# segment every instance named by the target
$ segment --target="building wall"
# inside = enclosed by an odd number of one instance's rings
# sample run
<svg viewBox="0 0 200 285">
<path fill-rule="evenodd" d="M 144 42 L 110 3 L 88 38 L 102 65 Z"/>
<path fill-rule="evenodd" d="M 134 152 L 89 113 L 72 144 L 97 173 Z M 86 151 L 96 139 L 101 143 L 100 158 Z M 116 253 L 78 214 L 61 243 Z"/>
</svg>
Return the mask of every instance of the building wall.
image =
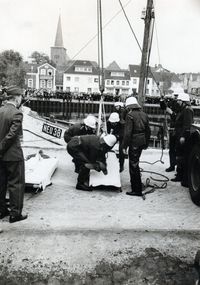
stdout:
<svg viewBox="0 0 200 285">
<path fill-rule="evenodd" d="M 66 64 L 67 63 L 67 59 L 66 50 L 64 47 L 51 47 L 51 59 L 56 65 L 57 66 L 62 66 Z"/>
<path fill-rule="evenodd" d="M 97 75 L 89 74 L 81 74 L 77 73 L 77 74 L 64 73 L 63 78 L 63 91 L 80 92 L 88 93 L 99 92 L 98 76 Z"/>
</svg>

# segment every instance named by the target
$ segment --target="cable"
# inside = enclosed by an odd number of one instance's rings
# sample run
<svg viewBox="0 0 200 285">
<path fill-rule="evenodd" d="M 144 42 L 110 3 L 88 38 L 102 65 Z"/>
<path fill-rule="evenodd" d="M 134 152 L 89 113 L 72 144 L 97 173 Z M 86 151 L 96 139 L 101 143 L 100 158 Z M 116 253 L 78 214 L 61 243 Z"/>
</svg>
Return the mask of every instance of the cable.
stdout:
<svg viewBox="0 0 200 285">
<path fill-rule="evenodd" d="M 125 17 L 128 23 L 133 35 L 134 35 L 134 37 L 136 41 L 141 52 L 142 52 L 142 49 L 137 38 L 135 33 L 133 29 L 127 16 L 123 6 L 121 2 L 121 0 L 119 0 L 119 2 Z"/>
</svg>

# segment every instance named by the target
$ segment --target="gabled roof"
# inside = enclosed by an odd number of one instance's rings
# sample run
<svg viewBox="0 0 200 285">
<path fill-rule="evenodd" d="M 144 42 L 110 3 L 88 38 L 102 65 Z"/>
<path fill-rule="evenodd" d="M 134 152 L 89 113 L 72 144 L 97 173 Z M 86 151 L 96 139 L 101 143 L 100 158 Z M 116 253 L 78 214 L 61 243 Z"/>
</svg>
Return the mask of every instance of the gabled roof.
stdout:
<svg viewBox="0 0 200 285">
<path fill-rule="evenodd" d="M 130 80 L 130 74 L 129 70 L 122 69 L 118 70 L 111 70 L 105 69 L 104 74 L 105 74 L 105 78 L 107 79 L 120 80 Z M 124 76 L 114 76 L 113 77 L 112 72 L 115 72 L 124 73 Z"/>
<path fill-rule="evenodd" d="M 130 63 L 129 67 L 130 75 L 132 77 L 140 77 L 140 65 L 132 65 Z"/>
<path fill-rule="evenodd" d="M 65 73 L 72 74 L 87 74 L 98 75 L 99 73 L 98 64 L 96 62 L 87 60 L 69 60 L 67 63 L 64 74 Z M 75 67 L 78 67 L 76 66 L 81 67 L 92 67 L 92 74 L 91 72 L 87 72 L 75 71 Z"/>
<path fill-rule="evenodd" d="M 24 66 L 26 73 L 37 73 L 39 64 L 33 63 L 24 62 Z"/>
<path fill-rule="evenodd" d="M 117 61 L 113 61 L 113 62 L 109 64 L 109 66 L 105 69 L 108 70 L 117 70 L 115 71 L 121 70 L 119 66 L 116 62 Z"/>
</svg>

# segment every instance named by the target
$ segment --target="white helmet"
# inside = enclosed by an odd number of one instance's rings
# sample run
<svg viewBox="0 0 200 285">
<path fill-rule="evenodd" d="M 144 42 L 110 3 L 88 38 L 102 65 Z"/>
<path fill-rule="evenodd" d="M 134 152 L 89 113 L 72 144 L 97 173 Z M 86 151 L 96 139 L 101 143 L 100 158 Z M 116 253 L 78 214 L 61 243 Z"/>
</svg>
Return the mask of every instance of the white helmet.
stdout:
<svg viewBox="0 0 200 285">
<path fill-rule="evenodd" d="M 117 141 L 116 137 L 114 135 L 110 134 L 109 134 L 105 136 L 104 135 L 103 139 L 108 146 L 113 147 Z"/>
<path fill-rule="evenodd" d="M 185 93 L 179 93 L 177 99 L 178 100 L 180 100 L 186 102 L 190 102 L 190 98 L 189 94 Z"/>
<path fill-rule="evenodd" d="M 132 96 L 130 98 L 129 96 L 126 100 L 125 105 L 127 107 L 131 105 L 138 105 L 140 107 L 136 98 Z"/>
<path fill-rule="evenodd" d="M 123 102 L 115 102 L 114 105 L 116 108 L 118 106 L 123 107 L 124 106 Z"/>
<path fill-rule="evenodd" d="M 88 115 L 84 120 L 84 124 L 89 127 L 95 129 L 96 127 L 96 122 L 97 122 L 96 118 L 92 115 Z"/>
<path fill-rule="evenodd" d="M 114 112 L 110 114 L 108 121 L 112 122 L 110 123 L 115 123 L 120 121 L 119 114 L 116 112 Z"/>
</svg>

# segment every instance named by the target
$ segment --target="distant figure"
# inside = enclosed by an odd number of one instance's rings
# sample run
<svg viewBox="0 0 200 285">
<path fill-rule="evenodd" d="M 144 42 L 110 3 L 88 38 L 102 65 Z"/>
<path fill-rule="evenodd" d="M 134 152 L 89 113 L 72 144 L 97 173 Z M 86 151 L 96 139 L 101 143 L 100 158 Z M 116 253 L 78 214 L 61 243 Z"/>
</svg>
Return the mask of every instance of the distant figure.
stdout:
<svg viewBox="0 0 200 285">
<path fill-rule="evenodd" d="M 178 103 L 180 107 L 180 111 L 176 117 L 175 126 L 176 149 L 177 170 L 177 174 L 171 181 L 175 182 L 179 182 L 180 181 L 182 186 L 187 187 L 188 187 L 188 167 L 187 163 L 188 153 L 188 147 L 187 141 L 190 135 L 191 126 L 193 122 L 194 113 L 192 108 L 191 106 L 190 99 L 189 95 L 185 93 L 182 93 L 178 95 L 177 102 Z"/>
<path fill-rule="evenodd" d="M 108 119 L 107 124 L 107 130 L 108 134 L 112 134 L 116 136 L 117 140 L 119 143 L 119 157 L 120 171 L 121 173 L 124 169 L 124 155 L 122 145 L 124 130 L 124 123 L 121 123 L 120 121 L 119 114 L 116 112 L 112 112 L 114 113 L 111 113 Z"/>
<path fill-rule="evenodd" d="M 16 222 L 21 221 L 27 218 L 27 215 L 22 215 L 23 201 L 24 197 L 25 181 L 25 176 L 24 161 L 23 152 L 20 143 L 20 137 L 22 133 L 22 122 L 23 116 L 22 112 L 18 109 L 21 103 L 23 91 L 19 88 L 15 86 L 11 86 L 7 88 L 6 104 L 0 108 L 0 176 L 0 220 L 6 216 L 10 215 L 9 222 L 12 223 Z M 10 213 L 6 205 L 6 192 L 9 191 Z"/>
<path fill-rule="evenodd" d="M 99 172 L 102 171 L 105 175 L 107 174 L 106 159 L 106 153 L 113 147 L 117 140 L 114 135 L 107 135 L 103 137 L 99 137 L 95 135 L 86 135 L 84 136 L 76 136 L 71 139 L 67 146 L 67 151 L 73 158 L 74 163 L 79 165 L 78 166 L 79 171 L 76 188 L 78 190 L 90 191 L 93 190 L 89 186 L 89 177 L 90 169 L 94 169 Z"/>
<path fill-rule="evenodd" d="M 170 116 L 169 138 L 169 160 L 170 164 L 168 168 L 166 168 L 165 172 L 171 172 L 175 170 L 175 167 L 177 163 L 176 160 L 176 149 L 175 144 L 176 146 L 175 128 L 174 129 L 177 114 L 178 114 L 180 108 L 177 103 L 177 98 L 178 94 L 177 93 L 177 97 L 175 93 L 174 98 L 171 102 L 167 103 L 166 102 L 164 99 L 160 100 L 160 106 L 162 110 L 166 110 L 166 111 Z"/>
<path fill-rule="evenodd" d="M 126 110 L 125 110 L 123 102 L 117 101 L 119 102 L 115 102 L 114 105 L 114 109 L 113 111 L 118 113 L 120 118 L 120 122 L 123 123 L 125 122 L 126 112 Z"/>
<path fill-rule="evenodd" d="M 132 192 L 126 192 L 127 195 L 136 196 L 142 196 L 142 185 L 139 164 L 139 160 L 143 149 L 146 149 L 148 146 L 151 130 L 150 132 L 149 121 L 148 116 L 141 109 L 140 105 L 135 97 L 129 97 L 126 101 L 126 107 L 128 112 L 126 118 L 124 134 L 123 144 L 124 154 L 129 147 L 129 153 L 128 151 L 129 159 L 129 169 L 131 184 Z"/>
</svg>

